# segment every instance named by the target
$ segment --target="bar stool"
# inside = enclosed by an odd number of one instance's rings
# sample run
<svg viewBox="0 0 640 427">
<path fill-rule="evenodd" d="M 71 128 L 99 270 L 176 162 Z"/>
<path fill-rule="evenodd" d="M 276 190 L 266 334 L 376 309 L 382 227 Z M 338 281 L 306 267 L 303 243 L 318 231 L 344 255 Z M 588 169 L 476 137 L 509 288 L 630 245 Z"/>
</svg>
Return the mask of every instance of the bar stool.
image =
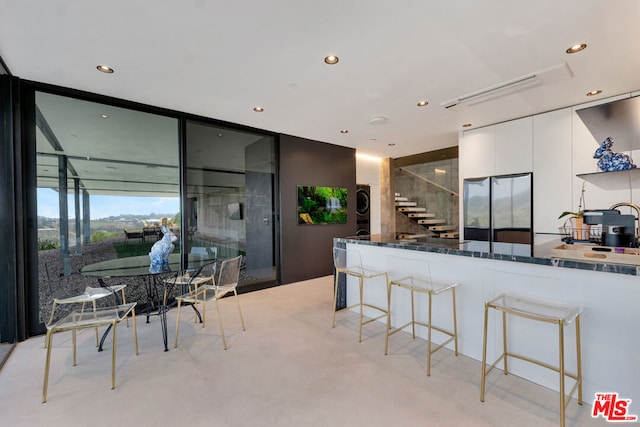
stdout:
<svg viewBox="0 0 640 427">
<path fill-rule="evenodd" d="M 430 376 L 431 357 L 434 353 L 453 341 L 455 350 L 453 354 L 458 355 L 458 342 L 456 314 L 456 304 L 455 291 L 458 284 L 436 282 L 432 280 L 428 260 L 409 259 L 393 257 L 388 257 L 388 264 L 391 276 L 398 277 L 390 280 L 389 293 L 389 310 L 385 346 L 385 355 L 388 355 L 388 340 L 390 336 L 410 326 L 412 327 L 412 336 L 415 340 L 415 325 L 426 327 L 428 331 L 427 340 L 427 376 Z M 391 325 L 391 314 L 392 296 L 394 287 L 410 291 L 411 301 L 411 321 L 404 324 L 394 329 Z M 453 320 L 453 332 L 438 326 L 433 325 L 432 320 L 433 297 L 447 292 L 451 291 Z M 427 322 L 415 321 L 415 293 L 428 294 L 427 315 Z M 435 330 L 450 337 L 432 349 L 432 330 Z"/>
<path fill-rule="evenodd" d="M 485 303 L 482 371 L 480 400 L 484 403 L 485 384 L 486 376 L 502 359 L 503 363 L 504 375 L 508 374 L 507 358 L 511 357 L 535 364 L 559 373 L 560 426 L 565 427 L 565 410 L 577 388 L 578 396 L 578 404 L 582 405 L 582 381 L 580 335 L 580 315 L 583 307 L 571 305 L 558 301 L 541 299 L 528 295 L 505 291 Z M 537 321 L 558 325 L 559 349 L 559 364 L 556 366 L 519 354 L 508 351 L 507 340 L 507 314 Z M 487 369 L 486 361 L 488 320 L 489 309 L 494 309 L 502 313 L 503 352 L 493 364 Z M 576 374 L 565 371 L 564 328 L 572 323 L 575 323 L 576 345 Z M 566 400 L 565 389 L 565 376 L 575 380 L 575 384 L 568 395 L 570 399 Z"/>
<path fill-rule="evenodd" d="M 380 319 L 388 315 L 388 306 L 386 309 L 369 303 L 364 302 L 364 280 L 384 276 L 386 289 L 385 295 L 388 297 L 388 279 L 387 272 L 376 270 L 363 266 L 360 252 L 356 250 L 339 248 L 333 247 L 333 255 L 335 271 L 333 311 L 333 319 L 332 328 L 335 328 L 337 312 L 354 308 L 359 306 L 359 313 L 360 317 L 359 324 L 359 342 L 362 342 L 362 326 Z M 348 276 L 352 276 L 358 278 L 359 290 L 359 300 L 357 303 L 339 310 L 336 309 L 338 289 L 338 279 L 339 273 L 343 273 Z M 382 314 L 364 321 L 363 307 L 374 309 Z"/>
</svg>

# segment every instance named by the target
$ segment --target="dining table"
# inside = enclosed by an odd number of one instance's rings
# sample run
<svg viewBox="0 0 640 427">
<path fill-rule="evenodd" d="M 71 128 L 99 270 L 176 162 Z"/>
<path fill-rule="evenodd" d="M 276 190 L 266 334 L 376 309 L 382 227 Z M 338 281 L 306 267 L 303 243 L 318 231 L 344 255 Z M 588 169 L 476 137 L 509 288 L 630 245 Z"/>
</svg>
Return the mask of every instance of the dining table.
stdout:
<svg viewBox="0 0 640 427">
<path fill-rule="evenodd" d="M 205 255 L 189 254 L 186 267 L 182 267 L 182 255 L 178 253 L 169 255 L 168 263 L 164 266 L 163 271 L 158 273 L 150 271 L 150 259 L 148 255 L 117 258 L 86 265 L 79 270 L 81 275 L 96 278 L 101 287 L 108 287 L 110 279 L 127 278 L 137 278 L 139 283 L 144 286 L 147 300 L 146 307 L 143 311 L 146 316 L 146 323 L 150 323 L 150 316 L 155 315 L 159 316 L 164 347 L 164 351 L 168 351 L 167 320 L 166 313 L 172 307 L 167 302 L 166 296 L 178 285 L 184 289 L 189 287 L 205 266 L 215 263 L 216 258 Z M 102 351 L 102 346 L 110 328 L 103 334 L 98 350 Z M 122 303 L 117 295 L 114 295 L 118 304 Z M 197 316 L 201 319 L 200 313 L 194 305 Z"/>
</svg>

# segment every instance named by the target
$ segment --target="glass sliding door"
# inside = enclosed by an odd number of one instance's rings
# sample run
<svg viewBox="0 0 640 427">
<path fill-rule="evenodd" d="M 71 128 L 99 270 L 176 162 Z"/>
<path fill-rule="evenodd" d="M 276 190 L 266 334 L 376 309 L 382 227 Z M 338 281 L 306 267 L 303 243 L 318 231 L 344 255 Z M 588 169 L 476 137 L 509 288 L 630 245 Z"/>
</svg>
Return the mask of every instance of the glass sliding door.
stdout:
<svg viewBox="0 0 640 427">
<path fill-rule="evenodd" d="M 186 237 L 185 242 L 190 258 L 197 256 L 215 256 L 218 260 L 243 255 L 243 260 L 239 288 L 240 292 L 276 285 L 276 240 L 274 219 L 275 205 L 275 139 L 269 135 L 244 131 L 193 121 L 186 121 L 186 187 L 184 216 Z"/>
<path fill-rule="evenodd" d="M 40 323 L 47 319 L 52 296 L 63 297 L 81 293 L 86 285 L 97 286 L 96 278 L 79 275 L 80 269 L 89 264 L 117 258 L 138 257 L 146 262 L 151 247 L 160 237 L 160 223 L 164 217 L 171 228 L 178 230 L 180 226 L 179 119 L 37 91 L 35 97 L 38 273 L 39 279 Z M 142 294 L 142 290 L 132 286 L 127 289 L 128 299 L 135 301 L 135 293 Z M 178 240 L 174 253 L 181 252 Z"/>
</svg>

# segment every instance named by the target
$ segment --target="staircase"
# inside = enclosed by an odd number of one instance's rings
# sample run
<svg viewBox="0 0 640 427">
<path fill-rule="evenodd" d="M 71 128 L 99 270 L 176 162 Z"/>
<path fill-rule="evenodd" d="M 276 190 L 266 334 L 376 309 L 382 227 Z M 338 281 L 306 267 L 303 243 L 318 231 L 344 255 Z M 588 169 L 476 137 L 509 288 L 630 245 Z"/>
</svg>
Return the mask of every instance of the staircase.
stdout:
<svg viewBox="0 0 640 427">
<path fill-rule="evenodd" d="M 395 193 L 395 202 L 396 210 L 405 215 L 410 219 L 441 238 L 456 239 L 460 236 L 456 225 L 446 225 L 446 220 L 440 218 L 436 218 L 436 214 L 432 213 L 428 213 L 426 207 L 417 207 L 417 202 L 411 201 L 406 197 L 402 197 L 399 193 Z M 415 238 L 422 237 L 428 237 L 430 234 L 415 234 L 407 237 Z"/>
</svg>

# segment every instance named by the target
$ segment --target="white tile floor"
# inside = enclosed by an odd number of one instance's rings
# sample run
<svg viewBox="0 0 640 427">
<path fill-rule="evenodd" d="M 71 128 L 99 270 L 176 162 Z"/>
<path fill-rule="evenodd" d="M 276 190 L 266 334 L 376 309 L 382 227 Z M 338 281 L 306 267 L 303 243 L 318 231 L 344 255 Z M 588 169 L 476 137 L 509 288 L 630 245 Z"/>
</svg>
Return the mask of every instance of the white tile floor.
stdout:
<svg viewBox="0 0 640 427">
<path fill-rule="evenodd" d="M 384 355 L 384 325 L 379 323 L 366 326 L 363 343 L 357 343 L 357 315 L 339 312 L 337 328 L 331 329 L 332 278 L 325 277 L 240 296 L 248 331 L 242 332 L 233 299 L 220 301 L 230 349 L 224 352 L 217 328 L 214 306 L 209 307 L 208 326 L 204 329 L 186 319 L 181 323 L 179 348 L 162 352 L 159 318 L 152 318 L 150 325 L 138 316 L 140 355 L 133 355 L 132 328 L 118 327 L 116 389 L 110 390 L 110 336 L 103 353 L 95 352 L 92 330 L 81 332 L 78 342 L 78 365 L 72 368 L 70 332 L 55 335 L 47 403 L 41 403 L 45 353 L 41 336 L 19 343 L 0 373 L 0 419 L 3 426 L 146 426 L 169 425 L 210 426 L 386 426 L 394 425 L 465 426 L 558 426 L 558 394 L 514 376 L 493 372 L 489 378 L 485 404 L 479 401 L 480 363 L 462 355 L 457 357 L 445 349 L 434 355 L 431 378 L 426 376 L 425 365 L 426 342 L 400 332 L 391 338 L 389 356 Z M 567 426 L 605 425 L 605 420 L 590 417 L 590 397 L 586 396 L 583 407 L 572 401 L 567 409 Z M 175 313 L 173 309 L 169 315 L 169 340 L 174 338 Z"/>
</svg>

